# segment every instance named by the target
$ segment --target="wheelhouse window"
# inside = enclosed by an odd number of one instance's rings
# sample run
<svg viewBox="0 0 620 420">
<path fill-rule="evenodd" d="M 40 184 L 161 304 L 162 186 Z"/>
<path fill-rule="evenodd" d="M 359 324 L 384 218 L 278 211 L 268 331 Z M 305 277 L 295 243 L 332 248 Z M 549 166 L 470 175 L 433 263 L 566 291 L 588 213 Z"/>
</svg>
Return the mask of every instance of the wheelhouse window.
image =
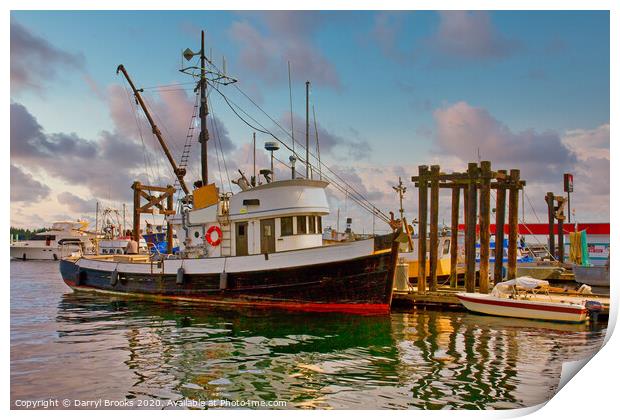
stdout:
<svg viewBox="0 0 620 420">
<path fill-rule="evenodd" d="M 316 218 L 317 220 L 317 231 L 318 233 L 322 233 L 323 232 L 322 225 L 322 218 L 321 216 L 317 216 Z"/>
<path fill-rule="evenodd" d="M 308 233 L 307 226 L 307 220 L 306 216 L 297 216 L 297 234 L 306 234 Z"/>
<path fill-rule="evenodd" d="M 308 217 L 309 227 L 309 233 L 312 234 L 316 234 L 316 220 L 315 222 L 316 216 L 310 216 Z"/>
<path fill-rule="evenodd" d="M 289 236 L 293 235 L 293 218 L 291 217 L 282 217 L 281 219 L 280 217 L 281 231 L 281 236 Z"/>
</svg>

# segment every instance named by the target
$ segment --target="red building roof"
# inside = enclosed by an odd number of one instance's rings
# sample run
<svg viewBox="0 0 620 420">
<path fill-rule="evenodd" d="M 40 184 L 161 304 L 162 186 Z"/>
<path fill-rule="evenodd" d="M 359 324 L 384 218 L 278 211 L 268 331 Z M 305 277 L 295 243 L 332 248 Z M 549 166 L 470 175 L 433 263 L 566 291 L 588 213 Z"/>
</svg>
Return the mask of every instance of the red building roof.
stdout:
<svg viewBox="0 0 620 420">
<path fill-rule="evenodd" d="M 549 235 L 549 225 L 545 223 L 526 223 L 524 224 L 519 224 L 518 231 L 520 235 Z M 578 232 L 584 230 L 591 235 L 610 235 L 610 223 L 581 223 L 577 225 Z M 575 224 L 564 224 L 563 229 L 565 233 L 575 232 Z M 490 230 L 491 234 L 495 234 L 496 226 L 495 224 L 490 224 Z M 460 231 L 464 231 L 466 225 L 460 223 L 458 228 Z M 504 226 L 504 233 L 508 234 L 509 227 L 506 223 Z M 558 234 L 558 226 L 556 222 L 554 226 L 554 233 Z M 479 225 L 476 226 L 476 231 L 479 232 Z"/>
</svg>

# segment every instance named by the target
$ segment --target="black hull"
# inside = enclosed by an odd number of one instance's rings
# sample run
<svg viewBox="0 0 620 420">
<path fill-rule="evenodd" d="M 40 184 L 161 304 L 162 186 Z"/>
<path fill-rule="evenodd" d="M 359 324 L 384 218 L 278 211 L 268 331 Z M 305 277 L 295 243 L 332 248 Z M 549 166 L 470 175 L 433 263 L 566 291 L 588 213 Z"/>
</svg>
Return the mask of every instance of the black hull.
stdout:
<svg viewBox="0 0 620 420">
<path fill-rule="evenodd" d="M 275 270 L 234 273 L 227 273 L 224 287 L 220 288 L 220 274 L 184 274 L 182 284 L 177 283 L 177 275 L 139 274 L 118 272 L 117 282 L 113 282 L 114 272 L 79 267 L 79 261 L 62 260 L 59 266 L 64 282 L 75 290 L 110 293 L 147 298 L 197 301 L 218 305 L 240 305 L 276 307 L 286 309 L 314 311 L 368 313 L 388 313 L 390 308 L 397 249 L 396 245 L 389 251 L 338 262 L 309 265 Z"/>
</svg>

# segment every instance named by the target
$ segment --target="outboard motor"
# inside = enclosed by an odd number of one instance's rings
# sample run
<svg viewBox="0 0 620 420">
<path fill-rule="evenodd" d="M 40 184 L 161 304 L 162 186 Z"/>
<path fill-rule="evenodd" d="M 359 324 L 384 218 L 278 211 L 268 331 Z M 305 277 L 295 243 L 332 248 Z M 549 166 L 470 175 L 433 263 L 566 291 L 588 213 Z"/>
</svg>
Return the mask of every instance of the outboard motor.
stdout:
<svg viewBox="0 0 620 420">
<path fill-rule="evenodd" d="M 598 315 L 602 312 L 603 308 L 602 304 L 600 302 L 596 301 L 587 300 L 584 305 L 586 309 L 587 310 L 591 320 L 594 322 L 598 321 Z"/>
</svg>

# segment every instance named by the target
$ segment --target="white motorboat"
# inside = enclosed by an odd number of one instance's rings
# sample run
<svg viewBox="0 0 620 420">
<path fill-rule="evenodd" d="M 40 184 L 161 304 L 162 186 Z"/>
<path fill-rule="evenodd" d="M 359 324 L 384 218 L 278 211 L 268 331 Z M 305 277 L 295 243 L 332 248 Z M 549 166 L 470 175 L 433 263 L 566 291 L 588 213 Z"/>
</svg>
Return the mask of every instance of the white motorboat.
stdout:
<svg viewBox="0 0 620 420">
<path fill-rule="evenodd" d="M 57 260 L 70 255 L 75 252 L 84 251 L 90 244 L 90 236 L 85 230 L 89 223 L 85 221 L 58 221 L 53 223 L 51 229 L 39 233 L 27 240 L 10 242 L 10 255 L 12 259 L 31 260 Z"/>
<path fill-rule="evenodd" d="M 552 296 L 548 294 L 549 282 L 527 277 L 520 277 L 506 282 L 498 283 L 490 294 L 472 293 L 461 293 L 457 294 L 458 299 L 469 311 L 491 315 L 552 321 L 580 323 L 586 321 L 590 313 L 602 310 L 599 302 L 590 301 L 582 297 Z"/>
</svg>

